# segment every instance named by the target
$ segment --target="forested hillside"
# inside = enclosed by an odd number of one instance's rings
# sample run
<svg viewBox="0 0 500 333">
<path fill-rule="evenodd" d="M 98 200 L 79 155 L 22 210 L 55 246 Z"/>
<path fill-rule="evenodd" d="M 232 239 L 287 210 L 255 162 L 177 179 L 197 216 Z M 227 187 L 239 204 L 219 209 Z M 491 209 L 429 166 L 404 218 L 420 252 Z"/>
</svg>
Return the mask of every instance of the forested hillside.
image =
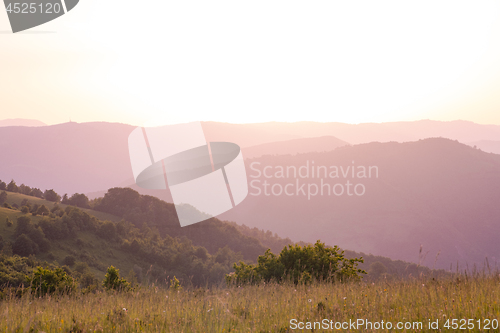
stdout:
<svg viewBox="0 0 500 333">
<path fill-rule="evenodd" d="M 225 222 L 214 218 L 191 226 L 180 228 L 173 205 L 150 196 L 141 195 L 129 188 L 114 188 L 109 190 L 104 197 L 90 201 L 84 194 L 60 195 L 51 190 L 42 191 L 25 185 L 17 185 L 13 180 L 8 184 L 0 181 L 0 251 L 2 255 L 0 266 L 0 285 L 18 285 L 25 283 L 24 276 L 37 266 L 52 267 L 62 266 L 67 272 L 78 277 L 83 287 L 88 288 L 97 285 L 104 275 L 106 268 L 112 265 L 119 268 L 124 276 L 139 283 L 150 283 L 166 281 L 174 275 L 185 284 L 201 285 L 222 283 L 225 275 L 233 270 L 233 264 L 240 261 L 253 262 L 268 249 L 278 254 L 284 247 L 294 243 L 289 239 L 284 239 L 268 231 L 241 226 L 233 222 Z M 359 266 L 368 271 L 368 278 L 401 277 L 430 271 L 429 269 L 403 262 L 394 262 L 387 258 L 368 256 L 368 260 Z M 346 257 L 359 257 L 358 253 L 347 250 Z"/>
</svg>

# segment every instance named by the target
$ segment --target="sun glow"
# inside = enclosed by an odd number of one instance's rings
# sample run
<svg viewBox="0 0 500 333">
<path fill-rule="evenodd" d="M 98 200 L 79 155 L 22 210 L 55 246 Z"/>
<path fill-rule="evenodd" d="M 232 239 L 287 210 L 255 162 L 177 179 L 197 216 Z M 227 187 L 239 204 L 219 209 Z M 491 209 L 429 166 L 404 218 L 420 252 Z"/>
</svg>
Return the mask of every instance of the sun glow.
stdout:
<svg viewBox="0 0 500 333">
<path fill-rule="evenodd" d="M 439 119 L 456 118 L 450 112 L 466 98 L 473 105 L 481 90 L 500 76 L 498 64 L 500 33 L 498 21 L 498 2 L 432 1 L 407 2 L 397 1 L 355 2 L 307 1 L 208 1 L 156 2 L 154 9 L 141 3 L 124 3 L 117 0 L 106 1 L 86 0 L 64 20 L 54 21 L 50 27 L 59 33 L 48 35 L 26 35 L 16 39 L 3 37 L 10 46 L 0 59 L 16 59 L 16 54 L 30 51 L 30 40 L 37 49 L 44 43 L 44 51 L 38 55 L 40 62 L 29 74 L 29 85 L 15 74 L 22 68 L 22 62 L 14 60 L 14 66 L 2 73 L 8 73 L 10 81 L 1 83 L 8 105 L 25 114 L 44 109 L 47 123 L 65 121 L 69 115 L 76 121 L 104 120 L 141 124 L 148 119 L 162 118 L 171 123 L 205 120 L 232 122 L 293 121 L 306 120 L 352 122 L 375 122 L 426 118 Z M 500 116 L 476 111 L 463 113 L 462 119 L 475 120 L 480 116 L 486 121 L 500 123 Z M 19 100 L 20 87 L 38 97 L 37 101 Z M 500 106 L 500 99 L 491 99 L 490 104 Z"/>
</svg>

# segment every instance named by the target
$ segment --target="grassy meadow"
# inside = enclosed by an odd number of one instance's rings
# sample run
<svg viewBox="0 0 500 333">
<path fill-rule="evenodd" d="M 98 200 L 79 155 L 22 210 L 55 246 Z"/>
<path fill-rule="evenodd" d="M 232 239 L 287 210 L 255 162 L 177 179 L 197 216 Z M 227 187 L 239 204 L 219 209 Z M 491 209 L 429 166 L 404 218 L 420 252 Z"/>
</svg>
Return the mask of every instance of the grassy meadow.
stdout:
<svg viewBox="0 0 500 333">
<path fill-rule="evenodd" d="M 458 326 L 461 319 L 473 319 L 474 328 L 466 331 L 472 332 L 497 331 L 494 321 L 489 323 L 491 330 L 486 329 L 487 320 L 500 320 L 500 279 L 498 275 L 468 277 L 464 275 L 439 279 L 416 279 L 404 281 L 381 281 L 373 283 L 359 282 L 331 284 L 318 283 L 309 285 L 269 284 L 241 286 L 188 289 L 177 291 L 161 286 L 144 287 L 130 292 L 106 292 L 37 298 L 27 294 L 21 297 L 7 296 L 0 303 L 0 332 L 256 332 L 294 332 L 290 320 L 295 318 L 299 322 L 312 322 L 327 319 L 336 322 L 347 322 L 362 319 L 373 322 L 390 322 L 394 325 L 399 322 L 422 322 L 423 328 L 393 329 L 343 329 L 339 331 L 388 332 L 400 332 L 459 331 L 444 327 L 447 320 L 457 319 Z M 439 330 L 428 328 L 429 318 L 433 321 L 439 320 Z M 296 327 L 295 331 L 318 332 L 330 330 L 322 328 L 300 330 Z M 334 325 L 332 331 L 337 331 Z"/>
</svg>

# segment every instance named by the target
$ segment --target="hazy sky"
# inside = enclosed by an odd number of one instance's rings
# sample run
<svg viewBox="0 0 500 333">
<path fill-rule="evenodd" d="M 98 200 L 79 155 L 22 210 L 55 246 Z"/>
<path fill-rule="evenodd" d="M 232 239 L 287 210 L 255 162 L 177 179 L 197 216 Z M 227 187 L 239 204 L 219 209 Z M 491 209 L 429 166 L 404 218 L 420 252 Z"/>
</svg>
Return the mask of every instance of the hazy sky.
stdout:
<svg viewBox="0 0 500 333">
<path fill-rule="evenodd" d="M 310 120 L 358 123 L 424 119 L 447 120 L 463 119 L 483 123 L 500 124 L 500 1 L 278 1 L 269 0 L 235 1 L 158 1 L 80 0 L 79 5 L 61 18 L 23 33 L 11 34 L 6 11 L 0 9 L 0 118 L 34 118 L 50 124 L 69 121 L 115 121 L 140 125 L 150 119 L 171 123 L 201 120 L 234 122 L 289 121 Z"/>
</svg>

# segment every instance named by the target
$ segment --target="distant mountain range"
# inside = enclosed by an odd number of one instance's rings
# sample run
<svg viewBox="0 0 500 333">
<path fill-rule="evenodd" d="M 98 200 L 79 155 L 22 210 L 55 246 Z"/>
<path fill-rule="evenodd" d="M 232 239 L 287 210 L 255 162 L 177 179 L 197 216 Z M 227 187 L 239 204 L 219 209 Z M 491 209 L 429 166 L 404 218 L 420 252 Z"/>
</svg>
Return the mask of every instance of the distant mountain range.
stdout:
<svg viewBox="0 0 500 333">
<path fill-rule="evenodd" d="M 303 138 L 267 143 L 255 146 L 243 148 L 242 151 L 243 156 L 247 159 L 259 157 L 265 155 L 288 155 L 286 154 L 295 155 L 301 153 L 305 153 L 314 151 L 319 152 L 326 151 L 330 151 L 343 146 L 349 145 L 349 143 L 332 136 L 322 136 L 324 137 Z"/>
<path fill-rule="evenodd" d="M 498 154 L 500 154 L 500 139 L 499 141 L 485 140 L 480 140 L 482 141 L 478 141 L 466 143 L 470 146 L 475 147 L 484 151 L 487 152 Z"/>
<path fill-rule="evenodd" d="M 500 155 L 489 154 L 448 139 L 436 138 L 406 143 L 372 143 L 339 148 L 329 152 L 300 154 L 296 156 L 267 156 L 247 161 L 250 185 L 250 195 L 241 204 L 219 217 L 259 228 L 265 228 L 291 239 L 312 242 L 318 239 L 350 249 L 415 262 L 427 255 L 424 263 L 431 266 L 439 252 L 436 267 L 449 268 L 450 264 L 481 263 L 488 257 L 491 263 L 500 259 L 500 244 L 498 240 L 500 233 L 500 206 L 497 201 L 500 196 Z M 363 178 L 362 166 L 368 170 L 373 167 L 371 178 Z M 328 173 L 316 170 L 313 177 L 313 167 L 326 166 Z M 331 178 L 331 171 L 338 167 L 338 178 Z M 307 193 L 310 183 L 312 192 L 319 191 L 309 199 Z M 303 177 L 309 169 L 309 178 L 300 178 L 299 171 L 301 167 Z M 359 196 L 355 194 L 355 184 L 363 184 L 358 189 Z M 423 245 L 423 256 L 419 259 L 419 248 Z M 264 181 L 268 183 L 266 196 Z M 351 183 L 349 196 L 347 182 Z M 264 176 L 265 166 L 269 177 Z M 297 169 L 297 177 L 292 171 Z M 284 168 L 285 174 L 279 173 Z M 320 191 L 323 186 L 324 196 Z M 289 176 L 286 171 L 290 167 Z"/>
<path fill-rule="evenodd" d="M 127 139 L 134 126 L 116 123 L 69 123 L 37 127 L 0 127 L 0 136 L 0 165 L 0 179 L 9 181 L 12 179 L 44 189 L 50 187 L 61 193 L 90 192 L 104 191 L 113 186 L 127 186 L 133 183 L 132 175 L 128 153 Z M 500 126 L 490 125 L 480 125 L 463 121 L 443 122 L 425 121 L 373 124 L 316 123 L 312 122 L 244 124 L 234 124 L 210 122 L 202 123 L 208 141 L 227 141 L 236 143 L 243 147 L 244 158 L 253 158 L 268 154 L 276 155 L 328 151 L 348 143 L 353 144 L 372 142 L 399 142 L 412 141 L 432 137 L 445 137 L 463 142 L 476 142 L 477 147 L 486 151 L 495 150 L 492 140 L 500 142 Z"/>
<path fill-rule="evenodd" d="M 497 240 L 500 230 L 500 207 L 497 203 L 500 192 L 500 155 L 489 154 L 500 140 L 500 126 L 476 124 L 462 121 L 440 122 L 425 121 L 376 124 L 300 123 L 233 124 L 206 122 L 203 125 L 208 141 L 230 141 L 241 145 L 246 161 L 249 181 L 255 180 L 256 171 L 250 168 L 250 163 L 259 161 L 261 170 L 265 166 L 293 166 L 297 169 L 307 163 L 317 166 L 338 166 L 340 174 L 350 166 L 378 166 L 379 177 L 352 181 L 363 183 L 366 189 L 364 196 L 315 196 L 309 200 L 302 196 L 248 196 L 245 201 L 221 217 L 254 227 L 268 229 L 292 240 L 314 241 L 318 239 L 346 248 L 415 262 L 419 260 L 419 248 L 423 245 L 422 256 L 427 253 L 425 264 L 432 266 L 436 255 L 441 250 L 437 262 L 438 267 L 449 267 L 450 263 L 480 263 L 487 256 L 493 261 L 500 257 L 500 244 Z M 115 123 L 67 123 L 52 126 L 32 127 L 0 127 L 0 179 L 7 182 L 11 179 L 43 190 L 53 188 L 60 194 L 85 193 L 103 194 L 108 188 L 128 186 L 134 183 L 128 154 L 127 139 L 134 126 Z M 153 195 L 169 201 L 166 191 L 141 191 L 141 193 Z M 296 179 L 279 178 L 267 180 L 283 186 Z M 347 179 L 327 179 L 334 184 L 338 180 Z M 466 142 L 473 147 L 459 143 Z"/>
<path fill-rule="evenodd" d="M 26 119 L 22 119 L 16 118 L 18 119 L 8 119 L 0 120 L 0 127 L 13 126 L 22 126 L 33 127 L 46 126 L 46 124 L 38 120 Z"/>
<path fill-rule="evenodd" d="M 419 121 L 350 124 L 342 123 L 296 122 L 292 123 L 276 122 L 249 124 L 237 124 L 206 122 L 204 127 L 210 129 L 210 133 L 217 139 L 224 139 L 239 143 L 243 147 L 260 144 L 260 143 L 247 144 L 248 135 L 255 139 L 259 141 L 261 133 L 270 133 L 280 141 L 298 138 L 332 136 L 352 144 L 375 142 L 407 142 L 432 137 L 442 137 L 457 140 L 463 143 L 486 140 L 500 141 L 500 125 L 484 125 L 466 121 L 453 121 L 447 122 L 427 120 Z M 268 139 L 269 135 L 261 139 Z M 289 137 L 283 139 L 280 137 Z"/>
<path fill-rule="evenodd" d="M 60 193 L 85 193 L 117 186 L 131 177 L 132 173 L 128 155 L 127 138 L 134 127 L 128 125 L 108 123 L 67 123 L 52 126 L 34 127 L 0 127 L 0 179 L 8 182 L 12 179 L 16 180 L 18 184 L 25 183 L 43 190 L 53 188 Z"/>
</svg>

